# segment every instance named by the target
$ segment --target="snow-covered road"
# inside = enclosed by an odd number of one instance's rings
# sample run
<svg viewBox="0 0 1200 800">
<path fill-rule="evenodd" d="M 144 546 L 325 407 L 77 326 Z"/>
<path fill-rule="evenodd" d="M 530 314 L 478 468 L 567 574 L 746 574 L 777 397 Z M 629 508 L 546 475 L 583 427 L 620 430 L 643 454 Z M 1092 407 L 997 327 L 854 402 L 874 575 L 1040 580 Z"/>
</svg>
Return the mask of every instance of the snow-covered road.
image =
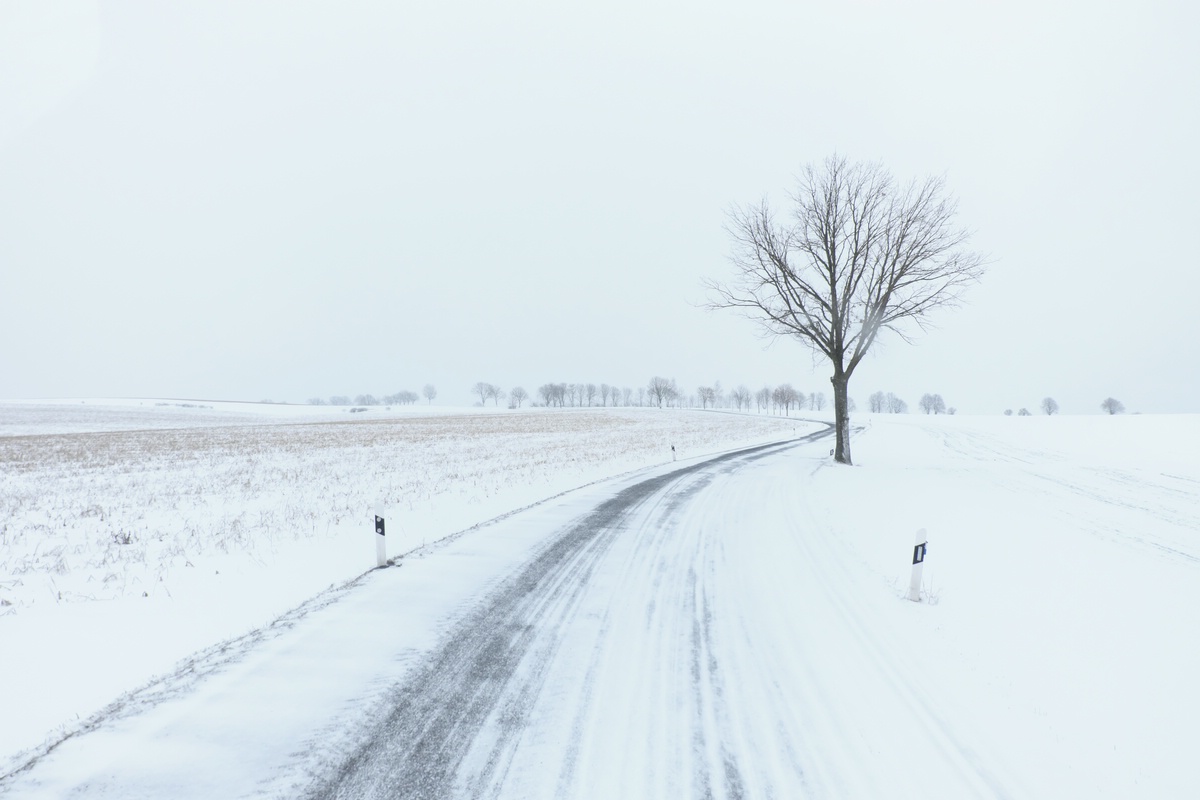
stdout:
<svg viewBox="0 0 1200 800">
<path fill-rule="evenodd" d="M 785 797 L 808 791 L 817 796 L 1004 796 L 1004 790 L 989 767 L 942 718 L 936 702 L 889 652 L 877 616 L 844 592 L 843 551 L 807 520 L 804 477 L 822 464 L 827 437 L 815 444 L 764 448 L 686 468 L 629 487 L 565 530 L 549 547 L 505 583 L 394 695 L 392 710 L 380 722 L 370 743 L 314 793 L 321 798 Z"/>
<path fill-rule="evenodd" d="M 749 449 L 633 481 L 580 516 L 578 500 L 505 520 L 485 537 L 479 531 L 428 560 L 471 559 L 488 576 L 482 598 L 445 597 L 422 646 L 396 619 L 421 577 L 395 569 L 320 600 L 271 630 L 207 657 L 114 715 L 112 722 L 61 746 L 16 789 L 100 797 L 302 794 L 314 797 L 770 797 L 808 791 L 820 796 L 916 795 L 971 796 L 1005 794 L 992 769 L 943 718 L 936 702 L 888 648 L 889 630 L 845 589 L 845 551 L 808 519 L 805 479 L 827 462 L 827 431 L 794 444 Z M 490 553 L 468 538 L 509 543 Z M 345 687 L 344 696 L 330 694 L 331 682 Z"/>
<path fill-rule="evenodd" d="M 430 547 L 316 598 L 270 627 L 198 655 L 181 670 L 115 705 L 108 714 L 0 786 L 0 797 L 226 797 L 383 798 L 934 797 L 1187 796 L 1199 785 L 1188 766 L 1200 704 L 1196 566 L 1200 559 L 1194 460 L 1124 459 L 1117 468 L 1046 444 L 1091 443 L 1059 427 L 995 437 L 975 422 L 888 421 L 856 433 L 866 468 L 831 468 L 828 433 L 650 469 L 574 491 Z M 933 577 L 920 604 L 905 601 L 906 553 L 917 523 L 930 526 Z M 1196 425 L 1175 427 L 1195 439 Z"/>
</svg>

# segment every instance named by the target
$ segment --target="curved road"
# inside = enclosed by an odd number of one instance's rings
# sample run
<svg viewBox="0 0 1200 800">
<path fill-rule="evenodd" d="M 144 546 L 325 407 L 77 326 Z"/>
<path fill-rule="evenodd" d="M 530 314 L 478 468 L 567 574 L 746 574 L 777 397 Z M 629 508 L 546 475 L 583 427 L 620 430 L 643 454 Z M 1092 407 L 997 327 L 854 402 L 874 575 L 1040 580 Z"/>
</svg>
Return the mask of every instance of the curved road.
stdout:
<svg viewBox="0 0 1200 800">
<path fill-rule="evenodd" d="M 175 672 L 124 698 L 0 781 L 0 796 L 28 798 L 356 798 L 896 798 L 1029 796 L 985 750 L 996 751 L 995 733 L 980 728 L 963 698 L 926 677 L 927 657 L 904 639 L 904 630 L 937 624 L 929 609 L 912 604 L 846 542 L 844 502 L 862 488 L 851 469 L 828 472 L 829 430 L 803 438 L 654 470 L 574 492 L 493 522 L 314 599 L 265 628 L 193 656 Z M 972 748 L 982 735 L 992 746 Z"/>
<path fill-rule="evenodd" d="M 828 430 L 794 442 L 732 453 L 630 486 L 551 537 L 534 558 L 501 583 L 392 694 L 366 746 L 307 791 L 308 798 L 445 798 L 913 796 L 1006 796 L 991 768 L 966 746 L 913 675 L 891 655 L 884 625 L 850 593 L 852 561 L 833 536 L 806 524 L 805 478 L 827 463 Z"/>
</svg>

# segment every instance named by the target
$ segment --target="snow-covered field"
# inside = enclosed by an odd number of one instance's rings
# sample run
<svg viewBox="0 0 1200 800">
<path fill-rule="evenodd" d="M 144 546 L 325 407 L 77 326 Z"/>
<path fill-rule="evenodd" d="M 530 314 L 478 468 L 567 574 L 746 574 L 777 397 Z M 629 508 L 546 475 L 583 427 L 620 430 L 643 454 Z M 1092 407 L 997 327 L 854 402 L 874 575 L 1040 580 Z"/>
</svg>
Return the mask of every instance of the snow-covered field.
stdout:
<svg viewBox="0 0 1200 800">
<path fill-rule="evenodd" d="M 883 584 L 897 597 L 906 590 L 907 567 L 896 565 L 896 549 L 911 551 L 911 532 L 926 527 L 930 540 L 925 576 L 928 604 L 885 604 L 879 610 L 895 634 L 881 654 L 921 676 L 919 690 L 958 712 L 954 723 L 973 733 L 980 760 L 1003 763 L 1013 797 L 1200 797 L 1200 772 L 1194 764 L 1200 741 L 1200 415 L 1096 417 L 878 417 L 868 422 L 855 453 L 862 468 L 820 470 L 810 488 L 831 501 L 817 505 L 811 523 L 831 535 L 825 540 L 852 568 L 839 573 L 839 590 L 868 597 Z"/>
<path fill-rule="evenodd" d="M 510 779 L 540 795 L 566 785 L 579 797 L 656 785 L 696 763 L 725 772 L 716 794 L 851 797 L 1200 797 L 1200 635 L 1200 416 L 1054 417 L 905 417 L 859 415 L 854 468 L 832 466 L 823 441 L 712 469 L 634 515 L 643 522 L 587 568 L 587 593 L 548 596 L 563 630 L 538 633 L 555 660 L 539 678 L 545 693 L 532 696 L 530 732 L 511 755 Z M 73 730 L 106 701 L 170 668 L 191 651 L 252 629 L 318 590 L 360 571 L 374 558 L 364 510 L 383 494 L 400 529 L 401 551 L 587 482 L 588 488 L 412 554 L 403 566 L 336 593 L 320 610 L 193 662 L 205 677 L 171 682 L 175 698 L 207 680 L 208 691 L 141 726 L 128 718 L 11 786 L 41 795 L 106 774 L 109 763 L 138 762 L 143 786 L 257 788 L 284 797 L 290 774 L 213 776 L 182 754 L 188 725 L 208 753 L 273 753 L 279 765 L 299 757 L 294 730 L 323 708 L 334 718 L 316 739 L 333 754 L 348 741 L 347 720 L 370 718 L 362 698 L 382 698 L 481 593 L 494 588 L 553 532 L 638 479 L 665 473 L 672 442 L 687 462 L 741 439 L 776 440 L 812 432 L 820 425 L 713 414 L 621 411 L 318 424 L 277 424 L 0 439 L 3 498 L 0 597 L 12 597 L 0 622 L 0 750 L 13 767 L 16 751 Z M 905 601 L 914 531 L 929 532 L 923 603 Z M 136 539 L 107 546 L 119 516 Z M 120 796 L 120 784 L 92 783 L 97 796 Z M 607 474 L 642 468 L 617 480 L 595 483 Z M 706 650 L 688 654 L 697 629 Z M 305 709 L 279 699 L 299 691 Z M 136 695 L 124 711 L 154 704 Z M 27 538 L 45 538 L 51 558 Z M 139 763 L 140 747 L 159 761 Z"/>
<path fill-rule="evenodd" d="M 644 409 L 507 411 L 410 406 L 351 413 L 345 408 L 168 400 L 0 402 L 0 653 L 0 765 L 16 752 L 59 737 L 122 692 L 135 688 L 198 649 L 258 627 L 322 590 L 355 577 L 375 564 L 373 508 L 382 503 L 388 520 L 388 554 L 392 557 L 564 491 L 621 473 L 671 460 L 671 446 L 682 460 L 740 445 L 790 438 L 798 423 L 775 417 Z"/>
</svg>

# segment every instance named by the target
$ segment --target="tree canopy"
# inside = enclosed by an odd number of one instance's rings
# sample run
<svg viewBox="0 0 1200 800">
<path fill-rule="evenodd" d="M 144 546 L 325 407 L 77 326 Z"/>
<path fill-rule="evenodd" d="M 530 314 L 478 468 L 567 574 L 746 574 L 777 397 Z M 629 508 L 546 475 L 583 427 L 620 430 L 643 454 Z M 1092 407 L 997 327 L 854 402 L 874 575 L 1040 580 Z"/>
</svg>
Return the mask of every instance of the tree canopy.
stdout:
<svg viewBox="0 0 1200 800">
<path fill-rule="evenodd" d="M 946 194 L 944 179 L 937 176 L 901 185 L 878 163 L 853 163 L 834 155 L 819 166 L 806 167 L 791 198 L 790 219 L 783 223 L 767 200 L 731 211 L 726 228 L 732 240 L 733 279 L 729 282 L 710 281 L 710 308 L 736 308 L 757 322 L 765 335 L 796 338 L 831 362 L 837 437 L 835 460 L 849 464 L 848 381 L 883 329 L 892 331 L 908 342 L 914 328 L 926 329 L 932 311 L 959 303 L 962 291 L 983 273 L 983 257 L 966 249 L 969 233 L 955 225 L 957 202 Z"/>
</svg>

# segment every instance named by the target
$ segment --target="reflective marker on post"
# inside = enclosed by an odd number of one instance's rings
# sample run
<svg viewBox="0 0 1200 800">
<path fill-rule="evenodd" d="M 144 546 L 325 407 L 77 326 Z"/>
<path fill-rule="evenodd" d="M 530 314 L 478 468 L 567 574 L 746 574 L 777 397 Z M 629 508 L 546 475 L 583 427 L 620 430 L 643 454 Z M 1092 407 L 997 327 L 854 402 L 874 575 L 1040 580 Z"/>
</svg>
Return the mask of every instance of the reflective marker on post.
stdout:
<svg viewBox="0 0 1200 800">
<path fill-rule="evenodd" d="M 916 535 L 916 541 L 913 552 L 912 572 L 908 600 L 920 602 L 920 594 L 923 562 L 927 551 L 927 535 L 925 529 L 920 529 Z"/>
<path fill-rule="evenodd" d="M 376 506 L 374 514 L 375 518 L 375 523 L 377 562 L 377 567 L 383 567 L 387 565 L 385 531 L 385 523 L 382 506 Z"/>
</svg>

